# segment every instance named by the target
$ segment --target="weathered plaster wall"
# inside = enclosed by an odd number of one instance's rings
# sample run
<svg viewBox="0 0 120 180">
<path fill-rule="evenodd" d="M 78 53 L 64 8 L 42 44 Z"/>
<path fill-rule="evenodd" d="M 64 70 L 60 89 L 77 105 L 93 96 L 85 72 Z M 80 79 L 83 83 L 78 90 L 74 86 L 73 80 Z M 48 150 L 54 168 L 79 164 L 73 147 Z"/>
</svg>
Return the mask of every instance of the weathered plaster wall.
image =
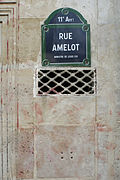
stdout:
<svg viewBox="0 0 120 180">
<path fill-rule="evenodd" d="M 0 0 L 0 22 L 1 40 L 0 44 L 2 53 L 0 55 L 0 94 L 1 98 L 0 111 L 0 177 L 1 180 L 10 180 L 21 179 L 38 180 L 44 178 L 57 179 L 55 178 L 78 180 L 119 180 L 120 178 L 120 88 L 119 74 L 120 66 L 119 60 L 120 56 L 120 4 L 120 0 L 66 0 L 20 0 L 16 1 Z M 96 67 L 97 71 L 97 95 L 88 97 L 61 96 L 49 97 L 33 97 L 34 80 L 35 66 L 40 65 L 41 59 L 41 25 L 51 12 L 62 7 L 70 7 L 77 10 L 87 19 L 91 26 L 91 55 L 92 67 Z"/>
</svg>

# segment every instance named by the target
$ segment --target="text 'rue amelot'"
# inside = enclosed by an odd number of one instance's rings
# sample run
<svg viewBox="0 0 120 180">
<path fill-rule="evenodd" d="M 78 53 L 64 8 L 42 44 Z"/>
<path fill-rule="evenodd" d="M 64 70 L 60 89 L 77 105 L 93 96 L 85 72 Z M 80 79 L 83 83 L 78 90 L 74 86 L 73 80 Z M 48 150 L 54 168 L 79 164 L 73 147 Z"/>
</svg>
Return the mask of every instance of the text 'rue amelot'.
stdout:
<svg viewBox="0 0 120 180">
<path fill-rule="evenodd" d="M 79 51 L 79 48 L 80 44 L 53 44 L 52 51 Z M 58 39 L 61 40 L 72 40 L 73 39 L 73 35 L 72 32 L 68 32 L 70 33 L 59 33 L 58 35 Z"/>
</svg>

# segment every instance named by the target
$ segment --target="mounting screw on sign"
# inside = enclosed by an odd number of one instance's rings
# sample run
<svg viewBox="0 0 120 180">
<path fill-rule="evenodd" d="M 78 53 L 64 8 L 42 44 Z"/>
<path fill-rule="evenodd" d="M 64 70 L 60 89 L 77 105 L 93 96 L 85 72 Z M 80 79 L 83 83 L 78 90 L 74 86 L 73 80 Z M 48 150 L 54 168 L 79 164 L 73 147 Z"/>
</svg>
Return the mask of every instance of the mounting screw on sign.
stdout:
<svg viewBox="0 0 120 180">
<path fill-rule="evenodd" d="M 45 33 L 46 32 L 50 31 L 49 30 L 49 27 L 48 26 L 44 26 Z"/>
<path fill-rule="evenodd" d="M 87 59 L 84 60 L 84 65 L 87 66 L 89 64 L 89 60 Z"/>
<path fill-rule="evenodd" d="M 87 25 L 83 25 L 82 29 L 84 30 L 82 31 L 89 31 L 89 26 Z"/>
<path fill-rule="evenodd" d="M 86 67 L 86 66 L 90 67 L 91 65 L 91 59 L 90 38 L 90 26 L 81 14 L 77 11 L 73 9 L 69 8 L 60 8 L 52 13 L 45 21 L 44 24 L 41 29 L 42 29 L 42 65 L 45 66 L 81 66 Z"/>
<path fill-rule="evenodd" d="M 69 9 L 66 8 L 62 9 L 63 16 L 64 15 L 68 15 L 69 11 Z"/>
<path fill-rule="evenodd" d="M 49 62 L 46 58 L 45 61 L 44 59 L 42 65 L 45 66 L 49 66 Z"/>
</svg>

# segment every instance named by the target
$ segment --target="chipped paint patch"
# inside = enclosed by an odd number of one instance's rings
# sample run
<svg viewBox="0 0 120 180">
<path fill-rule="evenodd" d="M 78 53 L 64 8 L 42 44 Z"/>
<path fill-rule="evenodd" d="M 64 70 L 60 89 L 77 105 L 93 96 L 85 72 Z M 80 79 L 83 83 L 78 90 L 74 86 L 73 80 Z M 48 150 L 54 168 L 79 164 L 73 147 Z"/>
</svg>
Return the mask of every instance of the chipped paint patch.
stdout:
<svg viewBox="0 0 120 180">
<path fill-rule="evenodd" d="M 108 125 L 103 124 L 101 123 L 97 123 L 97 130 L 100 132 L 111 132 L 112 130 L 112 128 Z"/>
</svg>

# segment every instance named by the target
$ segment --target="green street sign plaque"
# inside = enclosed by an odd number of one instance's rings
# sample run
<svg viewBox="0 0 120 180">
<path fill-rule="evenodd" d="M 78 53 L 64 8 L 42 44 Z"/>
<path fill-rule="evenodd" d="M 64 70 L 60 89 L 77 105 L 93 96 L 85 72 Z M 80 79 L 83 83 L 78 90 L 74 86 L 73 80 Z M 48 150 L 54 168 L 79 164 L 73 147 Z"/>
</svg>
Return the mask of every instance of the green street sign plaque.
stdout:
<svg viewBox="0 0 120 180">
<path fill-rule="evenodd" d="M 42 30 L 42 65 L 45 66 L 78 66 L 89 67 L 91 66 L 91 62 L 90 41 L 90 26 L 80 13 L 73 9 L 69 8 L 62 8 L 55 11 L 48 17 L 44 23 L 41 28 Z"/>
</svg>

